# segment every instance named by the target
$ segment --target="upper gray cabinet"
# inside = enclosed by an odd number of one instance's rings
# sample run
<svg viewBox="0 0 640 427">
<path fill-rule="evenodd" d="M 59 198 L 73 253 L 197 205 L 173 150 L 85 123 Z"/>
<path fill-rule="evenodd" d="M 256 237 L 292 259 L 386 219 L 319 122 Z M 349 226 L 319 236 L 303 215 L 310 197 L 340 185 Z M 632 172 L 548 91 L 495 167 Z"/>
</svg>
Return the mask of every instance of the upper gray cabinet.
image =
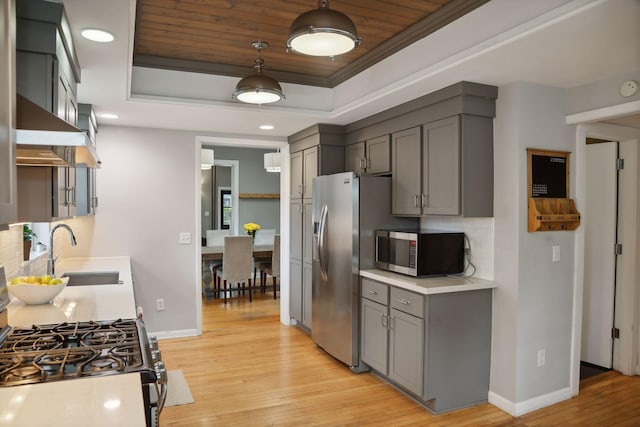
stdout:
<svg viewBox="0 0 640 427">
<path fill-rule="evenodd" d="M 359 175 L 365 173 L 375 175 L 391 174 L 391 150 L 390 135 L 384 135 L 369 140 L 349 145 L 345 149 L 345 171 L 351 171 Z"/>
<path fill-rule="evenodd" d="M 16 146 L 13 137 L 13 129 L 15 129 L 15 89 L 12 78 L 15 74 L 14 19 L 14 1 L 5 1 L 0 4 L 0 25 L 3 29 L 0 33 L 0 104 L 0 153 L 0 229 L 5 228 L 8 224 L 16 222 L 17 218 L 16 153 Z"/>
<path fill-rule="evenodd" d="M 393 153 L 392 212 L 397 215 L 461 215 L 469 217 L 493 216 L 493 192 L 492 119 L 484 117 L 462 115 L 450 117 L 404 131 L 393 134 Z"/>
<path fill-rule="evenodd" d="M 384 144 L 390 140 L 382 138 L 378 141 L 379 135 L 390 135 L 391 152 L 390 163 L 392 178 L 392 213 L 399 216 L 452 215 L 468 217 L 493 217 L 493 120 L 495 112 L 496 87 L 463 81 L 353 123 L 346 126 L 346 144 L 355 144 L 366 140 L 366 162 L 361 166 L 356 160 L 348 160 L 346 166 L 353 170 L 360 167 L 368 173 L 384 174 L 386 162 L 376 163 L 376 159 L 383 159 L 387 151 Z M 347 159 L 361 155 L 362 151 L 347 145 Z M 368 144 L 375 141 L 380 144 Z"/>
<path fill-rule="evenodd" d="M 78 111 L 77 96 L 77 85 L 80 81 L 80 68 L 71 35 L 70 26 L 61 3 L 38 0 L 19 0 L 16 6 L 17 16 L 16 53 L 17 61 L 16 65 L 17 69 L 16 77 L 17 93 L 75 126 L 77 122 Z"/>
</svg>

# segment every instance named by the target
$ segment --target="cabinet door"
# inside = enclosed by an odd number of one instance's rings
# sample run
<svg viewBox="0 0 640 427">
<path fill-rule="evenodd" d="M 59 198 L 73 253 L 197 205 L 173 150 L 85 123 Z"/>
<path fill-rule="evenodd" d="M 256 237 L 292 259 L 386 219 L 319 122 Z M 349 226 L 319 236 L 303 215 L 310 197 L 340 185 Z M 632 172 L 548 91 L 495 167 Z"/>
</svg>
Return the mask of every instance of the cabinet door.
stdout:
<svg viewBox="0 0 640 427">
<path fill-rule="evenodd" d="M 290 205 L 290 258 L 302 261 L 303 253 L 303 205 L 301 199 L 296 201 L 292 201 Z"/>
<path fill-rule="evenodd" d="M 359 142 L 345 147 L 345 172 L 353 172 L 357 175 L 359 175 L 365 171 L 366 163 L 365 142 Z"/>
<path fill-rule="evenodd" d="M 303 268 L 302 276 L 303 274 L 302 285 L 302 324 L 311 330 L 312 326 L 312 264 L 303 263 Z"/>
<path fill-rule="evenodd" d="M 13 140 L 13 130 L 15 126 L 15 89 L 12 84 L 12 80 L 15 73 L 15 53 L 14 36 L 13 2 L 3 2 L 0 6 L 0 46 L 0 101 L 3 105 L 0 105 L 0 226 L 17 222 L 17 180 L 15 144 Z"/>
<path fill-rule="evenodd" d="M 383 136 L 366 141 L 366 171 L 370 174 L 382 174 L 391 173 L 391 152 L 390 135 L 383 135 Z"/>
<path fill-rule="evenodd" d="M 449 117 L 423 126 L 423 181 L 422 185 L 424 197 L 423 214 L 460 215 L 460 143 L 459 116 Z"/>
<path fill-rule="evenodd" d="M 308 199 L 305 199 L 302 206 L 302 230 L 303 238 L 302 259 L 304 263 L 310 264 L 312 263 L 313 239 L 313 231 L 312 208 L 312 200 Z"/>
<path fill-rule="evenodd" d="M 318 175 L 318 147 L 313 147 L 303 151 L 303 158 L 304 156 L 303 165 L 303 181 L 302 185 L 304 198 L 312 198 L 313 191 L 312 184 L 313 179 Z"/>
<path fill-rule="evenodd" d="M 372 368 L 376 370 L 382 374 L 387 375 L 388 352 L 388 338 L 387 327 L 388 323 L 387 306 L 362 298 L 361 301 L 361 359 Z"/>
<path fill-rule="evenodd" d="M 420 126 L 403 131 L 392 133 L 392 213 L 398 215 L 421 215 L 421 210 L 419 200 L 421 192 L 421 139 L 420 135 L 421 131 Z"/>
<path fill-rule="evenodd" d="M 290 170 L 291 198 L 303 198 L 303 191 L 302 187 L 303 183 L 303 152 L 301 151 L 299 152 L 295 152 L 290 155 Z"/>
<path fill-rule="evenodd" d="M 395 309 L 390 309 L 389 350 L 389 371 L 388 375 L 391 380 L 411 392 L 419 396 L 422 394 L 423 385 L 424 347 L 424 320 L 404 313 Z"/>
<path fill-rule="evenodd" d="M 290 259 L 290 317 L 299 321 L 302 322 L 303 318 L 302 295 L 303 291 L 302 282 L 302 264 L 300 260 Z"/>
</svg>

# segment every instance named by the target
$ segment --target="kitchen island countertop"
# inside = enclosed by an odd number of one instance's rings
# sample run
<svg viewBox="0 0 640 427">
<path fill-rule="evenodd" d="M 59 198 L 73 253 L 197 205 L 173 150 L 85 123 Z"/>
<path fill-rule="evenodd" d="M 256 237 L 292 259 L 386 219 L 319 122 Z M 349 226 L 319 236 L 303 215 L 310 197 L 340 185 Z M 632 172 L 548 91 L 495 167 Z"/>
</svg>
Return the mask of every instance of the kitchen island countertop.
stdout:
<svg viewBox="0 0 640 427">
<path fill-rule="evenodd" d="M 466 291 L 496 288 L 498 286 L 497 282 L 490 280 L 471 277 L 455 276 L 446 276 L 417 278 L 378 269 L 360 270 L 360 276 L 398 287 L 421 294 L 426 295 Z"/>
</svg>

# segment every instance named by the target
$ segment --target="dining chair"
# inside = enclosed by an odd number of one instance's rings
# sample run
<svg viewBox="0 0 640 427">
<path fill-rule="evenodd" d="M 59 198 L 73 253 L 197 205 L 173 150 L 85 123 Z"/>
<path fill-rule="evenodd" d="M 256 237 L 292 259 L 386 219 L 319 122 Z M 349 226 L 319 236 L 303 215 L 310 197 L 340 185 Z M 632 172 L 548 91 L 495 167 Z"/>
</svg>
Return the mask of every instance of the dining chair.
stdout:
<svg viewBox="0 0 640 427">
<path fill-rule="evenodd" d="M 276 233 L 276 229 L 261 229 L 257 231 L 254 243 L 255 246 L 268 245 L 273 245 L 274 237 Z M 267 263 L 271 262 L 271 258 L 269 257 L 267 258 L 259 258 L 255 259 L 254 276 L 253 274 L 254 282 L 254 286 L 257 286 L 257 280 L 256 282 L 257 273 L 259 270 L 258 265 L 261 263 Z M 264 282 L 262 280 L 260 286 L 263 293 L 266 290 Z"/>
<path fill-rule="evenodd" d="M 278 234 L 274 236 L 272 257 L 270 262 L 263 262 L 259 264 L 259 268 L 261 273 L 261 282 L 262 284 L 266 283 L 267 275 L 273 276 L 272 277 L 274 299 L 278 298 L 277 297 L 277 279 L 280 275 L 280 235 Z"/>
<path fill-rule="evenodd" d="M 252 303 L 252 281 L 251 277 L 253 266 L 253 248 L 251 236 L 228 236 L 224 238 L 224 248 L 222 261 L 222 265 L 218 270 L 218 287 L 220 290 L 220 282 L 223 281 L 224 302 L 227 303 L 227 282 L 229 282 L 229 289 L 234 283 L 238 284 L 238 293 L 240 290 L 240 283 L 244 291 L 244 283 L 248 280 L 249 299 Z"/>
<path fill-rule="evenodd" d="M 225 237 L 230 235 L 230 229 L 222 229 L 220 230 L 206 230 L 206 246 L 223 246 Z M 216 288 L 217 278 L 217 271 L 222 266 L 222 262 L 218 260 L 210 261 L 207 267 L 211 273 L 212 283 L 214 288 Z M 220 293 L 219 285 L 215 291 L 215 292 Z"/>
</svg>

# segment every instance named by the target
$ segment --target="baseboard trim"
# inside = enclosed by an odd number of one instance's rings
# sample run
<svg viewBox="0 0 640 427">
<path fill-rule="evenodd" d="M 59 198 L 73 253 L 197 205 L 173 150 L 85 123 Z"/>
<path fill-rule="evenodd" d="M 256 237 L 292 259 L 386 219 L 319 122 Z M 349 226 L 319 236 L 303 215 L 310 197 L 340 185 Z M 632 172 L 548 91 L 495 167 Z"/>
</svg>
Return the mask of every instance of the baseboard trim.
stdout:
<svg viewBox="0 0 640 427">
<path fill-rule="evenodd" d="M 167 331 L 152 332 L 148 332 L 148 336 L 155 336 L 159 340 L 165 339 L 180 338 L 197 336 L 198 334 L 196 329 L 187 329 L 183 330 Z"/>
<path fill-rule="evenodd" d="M 488 402 L 515 417 L 552 405 L 571 398 L 571 391 L 570 386 L 566 388 L 549 393 L 521 402 L 515 403 L 495 393 L 490 391 L 488 395 Z"/>
</svg>

